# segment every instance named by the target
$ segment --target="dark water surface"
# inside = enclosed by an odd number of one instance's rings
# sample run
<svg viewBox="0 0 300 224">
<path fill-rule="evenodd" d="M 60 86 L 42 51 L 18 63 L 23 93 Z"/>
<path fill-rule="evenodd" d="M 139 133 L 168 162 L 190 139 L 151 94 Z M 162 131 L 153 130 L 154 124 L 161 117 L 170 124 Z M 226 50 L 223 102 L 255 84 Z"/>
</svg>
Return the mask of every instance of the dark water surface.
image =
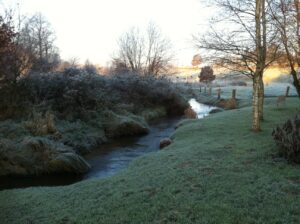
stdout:
<svg viewBox="0 0 300 224">
<path fill-rule="evenodd" d="M 180 121 L 181 117 L 175 117 L 171 118 L 164 118 L 156 121 L 150 125 L 150 130 L 149 134 L 143 136 L 122 138 L 115 140 L 111 143 L 102 145 L 84 157 L 93 168 L 87 173 L 83 175 L 50 175 L 39 177 L 0 177 L 0 190 L 14 188 L 23 188 L 33 186 L 56 186 L 67 185 L 90 178 L 101 178 L 110 176 L 127 167 L 130 161 L 137 157 L 141 156 L 145 154 L 159 150 L 159 143 L 162 138 L 169 137 L 175 129 L 176 124 Z M 193 109 L 198 113 L 198 119 L 208 115 L 210 110 L 215 108 L 199 103 L 192 98 L 189 103 Z"/>
</svg>

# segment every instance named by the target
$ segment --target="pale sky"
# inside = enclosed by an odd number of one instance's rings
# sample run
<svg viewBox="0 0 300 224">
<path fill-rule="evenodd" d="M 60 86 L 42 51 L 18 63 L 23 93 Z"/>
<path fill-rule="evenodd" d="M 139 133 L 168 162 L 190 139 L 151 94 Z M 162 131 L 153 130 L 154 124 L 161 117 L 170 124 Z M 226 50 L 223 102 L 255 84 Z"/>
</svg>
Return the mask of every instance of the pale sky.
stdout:
<svg viewBox="0 0 300 224">
<path fill-rule="evenodd" d="M 193 55 L 198 51 L 193 47 L 191 35 L 199 32 L 204 29 L 204 25 L 210 15 L 210 11 L 201 4 L 200 0 L 83 0 L 0 0 L 0 7 L 6 7 L 15 6 L 19 2 L 21 14 L 31 15 L 37 12 L 41 12 L 51 24 L 55 31 L 57 36 L 56 45 L 59 47 L 61 56 L 64 59 L 75 57 L 79 58 L 82 62 L 88 59 L 92 62 L 104 65 L 110 60 L 113 53 L 117 48 L 117 41 L 120 36 L 132 26 L 137 26 L 141 29 L 145 28 L 151 20 L 161 28 L 163 34 L 169 38 L 174 46 L 174 50 L 177 58 L 177 65 L 190 65 Z"/>
</svg>

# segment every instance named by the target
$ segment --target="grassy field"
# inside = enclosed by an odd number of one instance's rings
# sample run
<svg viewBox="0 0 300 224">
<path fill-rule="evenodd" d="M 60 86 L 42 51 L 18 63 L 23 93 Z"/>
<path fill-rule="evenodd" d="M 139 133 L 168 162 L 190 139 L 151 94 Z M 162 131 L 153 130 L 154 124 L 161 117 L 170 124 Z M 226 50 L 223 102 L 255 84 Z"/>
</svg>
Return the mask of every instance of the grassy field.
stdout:
<svg viewBox="0 0 300 224">
<path fill-rule="evenodd" d="M 268 97 L 273 97 L 283 95 L 285 95 L 287 86 L 290 86 L 289 96 L 297 96 L 297 93 L 295 88 L 292 84 L 286 83 L 272 83 L 266 86 L 265 87 L 265 96 Z M 222 97 L 227 98 L 231 97 L 232 91 L 232 89 L 236 89 L 237 98 L 240 99 L 251 99 L 252 97 L 252 83 L 248 82 L 246 87 L 242 86 L 229 86 L 221 87 L 222 94 L 221 92 Z M 217 93 L 217 89 L 219 88 L 213 88 L 213 93 L 216 97 Z"/>
<path fill-rule="evenodd" d="M 299 99 L 289 98 L 285 106 L 278 108 L 272 102 L 265 107 L 265 120 L 262 127 L 263 131 L 259 133 L 250 132 L 251 122 L 251 107 L 214 114 L 202 120 L 185 120 L 173 135 L 174 143 L 166 149 L 156 153 L 149 154 L 132 162 L 128 168 L 117 175 L 101 180 L 94 179 L 63 187 L 46 187 L 10 190 L 0 191 L 0 222 L 5 224 L 14 223 L 101 223 L 105 224 L 116 223 L 253 223 L 300 223 L 300 166 L 288 163 L 278 156 L 276 146 L 273 141 L 271 134 L 273 128 L 295 114 L 300 110 Z"/>
</svg>

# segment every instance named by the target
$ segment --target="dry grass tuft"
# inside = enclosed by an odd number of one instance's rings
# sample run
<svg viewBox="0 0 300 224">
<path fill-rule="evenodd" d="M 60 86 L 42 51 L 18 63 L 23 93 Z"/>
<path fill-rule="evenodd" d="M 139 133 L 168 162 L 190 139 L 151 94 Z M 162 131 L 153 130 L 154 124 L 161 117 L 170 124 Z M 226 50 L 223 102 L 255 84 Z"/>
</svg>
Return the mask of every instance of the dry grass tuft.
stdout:
<svg viewBox="0 0 300 224">
<path fill-rule="evenodd" d="M 34 135 L 36 136 L 40 136 L 44 135 L 53 134 L 57 132 L 57 130 L 55 124 L 55 118 L 53 114 L 48 111 L 47 111 L 43 117 L 42 113 L 41 113 L 33 111 L 30 120 L 25 122 L 24 126 Z"/>
<path fill-rule="evenodd" d="M 236 109 L 237 107 L 237 100 L 235 99 L 230 99 L 228 100 L 221 100 L 218 104 L 219 107 L 226 109 Z"/>
<path fill-rule="evenodd" d="M 184 112 L 186 118 L 191 119 L 197 119 L 197 113 L 190 107 L 188 107 Z"/>
</svg>

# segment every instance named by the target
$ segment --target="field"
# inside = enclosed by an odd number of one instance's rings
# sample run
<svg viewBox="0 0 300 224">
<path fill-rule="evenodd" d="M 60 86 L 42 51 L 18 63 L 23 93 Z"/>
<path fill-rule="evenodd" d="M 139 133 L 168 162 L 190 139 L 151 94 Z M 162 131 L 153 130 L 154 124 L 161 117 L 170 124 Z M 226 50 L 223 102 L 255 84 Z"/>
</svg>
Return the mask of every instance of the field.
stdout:
<svg viewBox="0 0 300 224">
<path fill-rule="evenodd" d="M 210 85 L 212 88 L 212 96 L 217 97 L 217 93 L 219 88 L 221 89 L 221 98 L 227 99 L 231 97 L 233 88 L 236 90 L 236 97 L 241 100 L 248 100 L 252 98 L 252 83 L 251 79 L 244 75 L 234 73 L 226 71 L 220 68 L 215 68 L 216 80 Z M 292 84 L 291 76 L 288 75 L 288 70 L 274 66 L 267 69 L 264 74 L 265 93 L 265 97 L 273 97 L 283 95 L 285 95 L 287 87 L 290 86 L 289 96 L 297 96 L 297 92 Z M 183 67 L 177 69 L 174 74 L 168 77 L 178 86 L 181 86 L 193 90 L 197 95 L 200 90 L 200 86 L 202 86 L 201 93 L 204 93 L 204 85 L 202 82 L 200 85 L 198 76 L 201 69 L 196 67 Z M 207 94 L 209 87 L 206 88 Z"/>
</svg>

